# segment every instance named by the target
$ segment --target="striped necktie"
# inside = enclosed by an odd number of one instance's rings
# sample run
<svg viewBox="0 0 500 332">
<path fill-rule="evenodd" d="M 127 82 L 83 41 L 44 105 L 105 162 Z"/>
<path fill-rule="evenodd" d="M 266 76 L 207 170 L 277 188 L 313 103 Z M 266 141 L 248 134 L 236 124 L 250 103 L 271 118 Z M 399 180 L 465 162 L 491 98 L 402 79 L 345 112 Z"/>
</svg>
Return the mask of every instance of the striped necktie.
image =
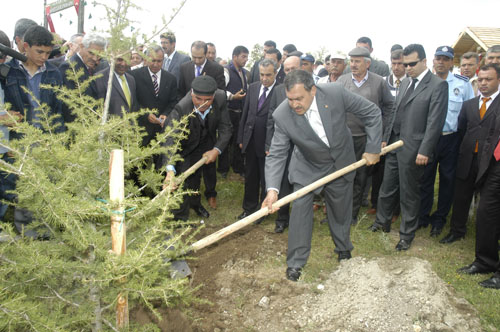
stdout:
<svg viewBox="0 0 500 332">
<path fill-rule="evenodd" d="M 152 74 L 152 78 L 154 90 L 155 92 L 155 96 L 158 97 L 159 92 L 159 88 L 158 83 L 157 76 L 156 74 Z"/>
</svg>

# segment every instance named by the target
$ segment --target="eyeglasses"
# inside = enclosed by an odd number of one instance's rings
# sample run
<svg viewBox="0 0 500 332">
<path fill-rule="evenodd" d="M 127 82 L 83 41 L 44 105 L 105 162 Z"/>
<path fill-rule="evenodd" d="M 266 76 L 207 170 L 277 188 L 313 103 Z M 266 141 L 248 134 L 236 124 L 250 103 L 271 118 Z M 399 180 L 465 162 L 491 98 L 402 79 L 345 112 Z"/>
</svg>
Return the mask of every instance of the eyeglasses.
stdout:
<svg viewBox="0 0 500 332">
<path fill-rule="evenodd" d="M 412 67 L 413 67 L 418 64 L 421 60 L 418 60 L 418 61 L 407 63 L 403 63 L 403 65 L 405 68 L 409 66 Z"/>
</svg>

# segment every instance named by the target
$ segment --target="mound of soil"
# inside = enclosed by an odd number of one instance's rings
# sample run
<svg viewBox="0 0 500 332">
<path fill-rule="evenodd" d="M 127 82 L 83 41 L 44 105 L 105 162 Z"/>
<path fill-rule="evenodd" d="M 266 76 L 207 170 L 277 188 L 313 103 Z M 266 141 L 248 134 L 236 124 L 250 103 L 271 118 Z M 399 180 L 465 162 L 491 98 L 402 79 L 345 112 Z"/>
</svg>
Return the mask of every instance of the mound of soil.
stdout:
<svg viewBox="0 0 500 332">
<path fill-rule="evenodd" d="M 435 274 L 428 262 L 414 257 L 404 256 L 397 258 L 378 258 L 370 260 L 358 257 L 345 261 L 319 284 L 312 284 L 301 281 L 294 283 L 284 278 L 286 243 L 286 236 L 267 232 L 260 227 L 252 227 L 203 252 L 195 263 L 189 262 L 194 271 L 193 285 L 204 284 L 198 295 L 213 304 L 196 305 L 190 313 L 193 323 L 192 330 L 199 332 L 246 331 L 305 331 L 309 332 L 398 331 L 422 332 L 427 331 L 459 332 L 481 331 L 480 321 L 474 308 L 465 300 L 457 297 L 452 289 Z"/>
</svg>

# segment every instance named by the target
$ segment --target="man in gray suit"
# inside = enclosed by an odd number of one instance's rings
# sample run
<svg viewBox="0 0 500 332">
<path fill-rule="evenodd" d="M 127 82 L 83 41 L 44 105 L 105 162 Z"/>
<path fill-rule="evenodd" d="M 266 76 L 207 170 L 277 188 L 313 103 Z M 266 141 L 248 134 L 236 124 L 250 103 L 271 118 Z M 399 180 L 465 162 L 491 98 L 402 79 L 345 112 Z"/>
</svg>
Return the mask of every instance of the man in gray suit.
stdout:
<svg viewBox="0 0 500 332">
<path fill-rule="evenodd" d="M 317 180 L 355 162 L 354 148 L 349 130 L 346 123 L 346 112 L 353 112 L 363 121 L 367 135 L 366 151 L 363 156 L 369 166 L 379 161 L 382 133 L 382 122 L 380 110 L 376 105 L 362 97 L 352 93 L 337 84 L 323 84 L 316 86 L 310 73 L 302 70 L 294 70 L 287 75 L 284 82 L 288 102 L 282 102 L 274 112 L 275 130 L 269 154 L 266 159 L 265 172 L 267 195 L 262 206 L 267 207 L 271 213 L 278 210 L 271 205 L 278 200 L 279 189 L 287 159 L 290 143 L 295 145 L 289 167 L 289 180 L 296 191 Z M 355 173 L 351 173 L 323 186 L 327 210 L 328 220 L 331 235 L 336 246 L 339 260 L 350 258 L 353 246 L 350 240 L 350 233 L 352 198 L 352 183 Z M 313 220 L 313 192 L 295 200 L 292 209 L 289 230 L 286 277 L 290 280 L 297 281 L 300 276 L 302 267 L 306 264 L 310 251 Z M 317 188 L 316 193 L 320 192 L 323 188 Z"/>
<path fill-rule="evenodd" d="M 402 81 L 396 101 L 395 111 L 391 116 L 388 124 L 384 131 L 383 144 L 392 143 L 400 139 L 404 141 L 404 146 L 395 152 L 391 152 L 386 156 L 383 181 L 379 194 L 376 219 L 374 223 L 370 228 L 374 232 L 381 230 L 385 232 L 390 232 L 392 214 L 397 203 L 396 195 L 399 191 L 402 217 L 400 229 L 400 239 L 395 250 L 408 250 L 414 237 L 417 227 L 420 204 L 420 182 L 425 167 L 432 157 L 442 130 L 446 117 L 448 105 L 448 83 L 431 73 L 427 67 L 425 50 L 421 44 L 410 44 L 403 50 L 403 62 L 409 76 Z"/>
<path fill-rule="evenodd" d="M 160 35 L 161 45 L 165 53 L 164 57 L 165 57 L 162 67 L 162 69 L 167 71 L 174 75 L 177 80 L 177 84 L 179 84 L 180 74 L 180 68 L 181 64 L 191 61 L 189 57 L 176 51 L 176 37 L 172 32 L 168 32 Z"/>
</svg>

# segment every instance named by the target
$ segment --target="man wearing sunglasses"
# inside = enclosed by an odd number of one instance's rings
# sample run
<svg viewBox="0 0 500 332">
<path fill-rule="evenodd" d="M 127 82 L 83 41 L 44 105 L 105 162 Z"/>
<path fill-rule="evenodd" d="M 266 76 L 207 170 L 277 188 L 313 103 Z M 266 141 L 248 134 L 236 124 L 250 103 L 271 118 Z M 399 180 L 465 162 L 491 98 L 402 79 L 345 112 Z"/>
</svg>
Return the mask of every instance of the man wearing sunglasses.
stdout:
<svg viewBox="0 0 500 332">
<path fill-rule="evenodd" d="M 460 141 L 459 133 L 457 133 L 458 119 L 463 102 L 474 97 L 474 93 L 471 85 L 467 77 L 450 72 L 453 66 L 454 49 L 448 46 L 442 46 L 437 48 L 434 57 L 433 64 L 436 75 L 448 82 L 448 108 L 445 123 L 438 141 L 435 153 L 435 157 L 427 165 L 422 179 L 420 215 L 418 225 L 419 228 L 424 228 L 431 224 L 431 237 L 436 237 L 440 235 L 446 222 L 446 218 L 451 208 L 454 189 L 456 168 L 457 164 Z M 433 205 L 434 195 L 434 185 L 439 163 L 439 190 L 437 210 L 430 214 Z"/>
<path fill-rule="evenodd" d="M 401 212 L 400 240 L 396 247 L 396 251 L 409 250 L 418 224 L 418 215 L 420 207 L 420 180 L 437 144 L 445 121 L 448 105 L 448 83 L 431 73 L 427 67 L 425 50 L 421 44 L 410 44 L 403 50 L 403 63 L 407 70 L 408 77 L 402 81 L 393 113 L 384 132 L 382 145 L 390 144 L 398 140 L 404 140 L 404 146 L 395 152 L 389 153 L 386 157 L 384 172 L 384 178 L 379 195 L 376 219 L 370 230 L 374 232 L 381 230 L 385 232 L 390 232 L 392 215 L 397 199 L 398 191 L 400 196 Z"/>
</svg>

